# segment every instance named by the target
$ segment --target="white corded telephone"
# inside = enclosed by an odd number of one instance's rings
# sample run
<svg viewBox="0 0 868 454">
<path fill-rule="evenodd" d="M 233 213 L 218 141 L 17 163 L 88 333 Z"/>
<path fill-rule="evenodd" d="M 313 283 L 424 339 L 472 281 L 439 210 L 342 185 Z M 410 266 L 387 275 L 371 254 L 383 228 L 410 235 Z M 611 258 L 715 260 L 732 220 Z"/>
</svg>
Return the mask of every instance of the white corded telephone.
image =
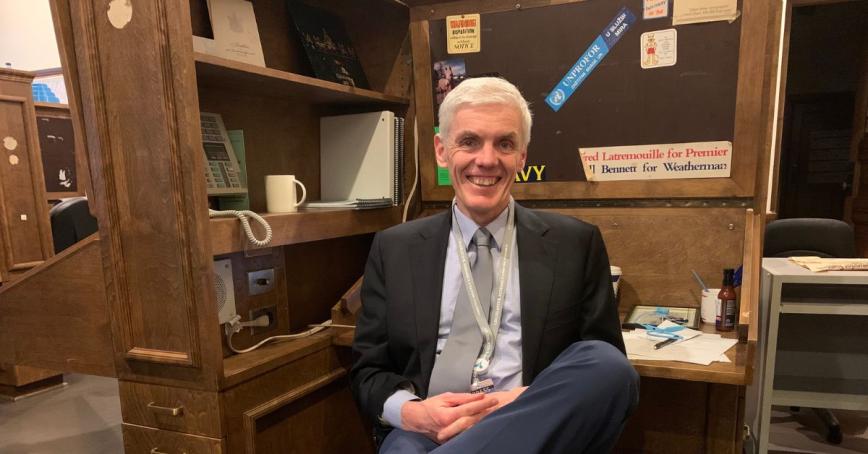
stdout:
<svg viewBox="0 0 868 454">
<path fill-rule="evenodd" d="M 209 196 L 244 194 L 248 192 L 241 180 L 240 166 L 220 114 L 200 112 L 201 129 L 203 146 L 207 162 L 206 168 L 207 192 Z"/>
</svg>

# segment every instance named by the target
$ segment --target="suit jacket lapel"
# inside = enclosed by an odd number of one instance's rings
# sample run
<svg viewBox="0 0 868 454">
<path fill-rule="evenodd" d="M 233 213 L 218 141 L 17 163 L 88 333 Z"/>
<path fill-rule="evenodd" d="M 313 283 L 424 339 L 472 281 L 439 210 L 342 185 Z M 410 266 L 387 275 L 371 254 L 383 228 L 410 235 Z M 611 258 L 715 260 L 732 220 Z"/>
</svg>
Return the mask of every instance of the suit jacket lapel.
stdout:
<svg viewBox="0 0 868 454">
<path fill-rule="evenodd" d="M 417 348 L 419 353 L 422 388 L 416 392 L 424 392 L 427 388 L 433 366 L 439 325 L 443 277 L 448 240 L 451 227 L 451 210 L 432 216 L 433 219 L 420 230 L 416 241 L 411 244 L 409 250 L 412 267 L 414 305 L 416 309 L 416 328 Z"/>
<path fill-rule="evenodd" d="M 522 334 L 522 367 L 523 384 L 530 384 L 539 350 L 552 289 L 557 258 L 557 248 L 553 241 L 547 239 L 545 235 L 549 228 L 547 224 L 531 211 L 516 204 L 516 217 L 519 258 L 520 296 Z"/>
</svg>

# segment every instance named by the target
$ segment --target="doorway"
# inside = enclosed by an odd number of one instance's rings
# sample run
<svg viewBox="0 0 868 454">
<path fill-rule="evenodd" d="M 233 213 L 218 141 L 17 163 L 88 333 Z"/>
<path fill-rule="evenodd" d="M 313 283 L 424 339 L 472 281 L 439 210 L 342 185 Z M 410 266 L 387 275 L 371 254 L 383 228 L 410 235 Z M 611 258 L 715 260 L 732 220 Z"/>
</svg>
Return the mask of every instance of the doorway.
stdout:
<svg viewBox="0 0 868 454">
<path fill-rule="evenodd" d="M 793 1 L 789 26 L 789 46 L 786 52 L 786 73 L 784 93 L 784 114 L 780 142 L 780 159 L 777 194 L 777 218 L 812 217 L 831 218 L 854 222 L 854 197 L 859 193 L 860 163 L 868 164 L 858 155 L 865 129 L 866 45 L 868 41 L 868 0 L 854 1 Z"/>
</svg>

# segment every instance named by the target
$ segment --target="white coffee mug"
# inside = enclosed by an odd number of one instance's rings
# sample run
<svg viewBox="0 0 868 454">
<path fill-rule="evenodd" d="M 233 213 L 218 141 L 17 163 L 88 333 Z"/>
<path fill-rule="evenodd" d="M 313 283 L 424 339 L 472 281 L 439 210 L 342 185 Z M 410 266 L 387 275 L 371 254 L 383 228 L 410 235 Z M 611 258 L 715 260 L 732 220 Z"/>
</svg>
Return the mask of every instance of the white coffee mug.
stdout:
<svg viewBox="0 0 868 454">
<path fill-rule="evenodd" d="M 702 322 L 708 324 L 714 324 L 716 319 L 716 315 L 717 297 L 720 290 L 719 288 L 710 288 L 712 289 L 703 290 L 702 292 L 700 312 Z"/>
<path fill-rule="evenodd" d="M 266 188 L 266 195 L 267 211 L 270 213 L 281 213 L 296 212 L 298 208 L 306 199 L 306 189 L 304 185 L 292 175 L 267 175 L 265 180 Z M 295 185 L 300 186 L 302 195 L 300 201 L 296 195 Z"/>
</svg>

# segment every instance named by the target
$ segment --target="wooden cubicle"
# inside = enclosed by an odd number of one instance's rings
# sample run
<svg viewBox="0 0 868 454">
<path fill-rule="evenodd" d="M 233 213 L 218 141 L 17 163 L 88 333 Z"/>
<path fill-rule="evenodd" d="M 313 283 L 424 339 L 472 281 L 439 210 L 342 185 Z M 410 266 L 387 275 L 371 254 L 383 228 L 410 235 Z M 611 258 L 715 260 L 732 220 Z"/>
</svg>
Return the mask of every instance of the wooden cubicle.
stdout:
<svg viewBox="0 0 868 454">
<path fill-rule="evenodd" d="M 212 260 L 231 258 L 239 314 L 272 307 L 277 316 L 273 328 L 236 335 L 237 346 L 248 346 L 271 334 L 284 334 L 330 318 L 330 308 L 361 274 L 372 233 L 400 222 L 402 207 L 359 212 L 321 211 L 267 216 L 276 233 L 270 248 L 249 251 L 234 221 L 208 219 L 198 112 L 221 112 L 228 128 L 245 130 L 252 209 L 264 212 L 264 175 L 290 172 L 308 185 L 310 199 L 319 194 L 319 116 L 388 109 L 418 122 L 422 186 L 410 212 L 439 210 L 450 198 L 449 188 L 434 184 L 429 22 L 454 13 L 514 10 L 516 2 L 471 0 L 439 3 L 422 0 L 330 0 L 314 2 L 342 17 L 370 81 L 371 89 L 352 88 L 314 78 L 288 21 L 284 0 L 254 2 L 267 69 L 193 52 L 192 35 L 208 35 L 205 0 L 112 3 L 113 7 L 134 9 L 109 13 L 109 0 L 53 0 L 52 7 L 70 88 L 70 107 L 83 121 L 77 127 L 88 154 L 99 233 L 25 274 L 16 284 L 0 289 L 0 360 L 119 378 L 127 453 L 173 448 L 190 452 L 365 452 L 373 449 L 345 383 L 350 354 L 325 332 L 235 356 L 228 351 L 217 319 Z M 516 198 L 530 205 L 559 211 L 599 224 L 614 262 L 625 270 L 622 310 L 635 303 L 699 305 L 689 271 L 696 268 L 708 282 L 718 281 L 721 268 L 757 260 L 764 211 L 770 83 L 775 69 L 770 59 L 776 13 L 774 1 L 741 3 L 736 95 L 733 130 L 735 168 L 731 178 L 711 180 L 528 183 L 516 186 Z M 643 403 L 620 443 L 625 452 L 736 452 L 740 445 L 743 386 L 750 380 L 750 342 L 732 351 L 734 363 L 703 368 L 677 363 L 635 363 L 643 378 Z M 247 271 L 274 268 L 276 290 L 263 295 L 249 295 Z M 747 268 L 741 320 L 749 326 L 759 268 Z M 521 3 L 519 9 L 543 8 L 577 2 L 533 0 Z M 679 412 L 680 420 L 661 421 L 659 407 Z M 43 303 L 39 312 L 19 302 L 24 298 Z M 410 184 L 414 163 L 409 156 L 403 164 Z M 673 404 L 668 398 L 674 391 L 688 397 Z M 405 148 L 413 150 L 413 134 L 407 133 Z M 46 284 L 68 281 L 64 290 Z"/>
</svg>

